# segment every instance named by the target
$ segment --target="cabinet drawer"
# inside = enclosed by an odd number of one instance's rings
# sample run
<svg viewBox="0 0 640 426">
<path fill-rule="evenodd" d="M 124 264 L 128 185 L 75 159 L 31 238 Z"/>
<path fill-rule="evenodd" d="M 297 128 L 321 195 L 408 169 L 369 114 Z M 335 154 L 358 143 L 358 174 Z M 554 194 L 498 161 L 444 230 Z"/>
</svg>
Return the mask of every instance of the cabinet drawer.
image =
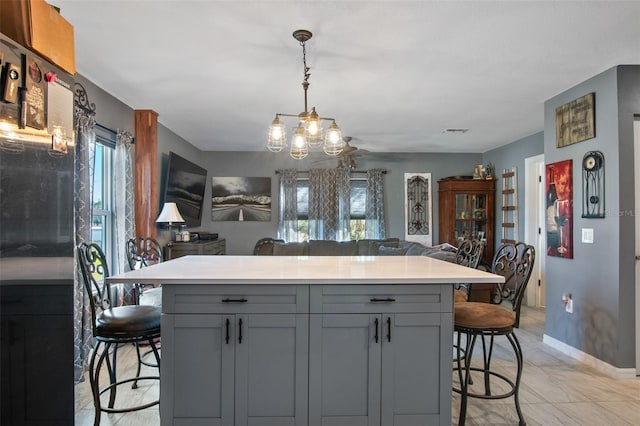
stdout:
<svg viewBox="0 0 640 426">
<path fill-rule="evenodd" d="M 453 291 L 450 283 L 440 285 L 323 285 L 311 286 L 310 295 L 310 313 L 379 313 L 412 312 L 452 312 L 453 305 L 452 300 Z"/>
<path fill-rule="evenodd" d="M 302 285 L 219 285 L 213 286 L 180 284 L 170 285 L 164 284 L 163 289 L 163 313 L 307 313 L 309 300 L 308 286 Z"/>
<path fill-rule="evenodd" d="M 6 285 L 0 286 L 0 297 L 1 307 L 0 311 L 3 315 L 71 315 L 73 312 L 73 284 L 70 280 L 69 283 L 64 285 Z"/>
<path fill-rule="evenodd" d="M 225 247 L 223 243 L 218 243 L 220 244 L 214 244 L 206 245 L 203 249 L 203 254 L 208 255 L 223 255 L 225 250 Z"/>
</svg>

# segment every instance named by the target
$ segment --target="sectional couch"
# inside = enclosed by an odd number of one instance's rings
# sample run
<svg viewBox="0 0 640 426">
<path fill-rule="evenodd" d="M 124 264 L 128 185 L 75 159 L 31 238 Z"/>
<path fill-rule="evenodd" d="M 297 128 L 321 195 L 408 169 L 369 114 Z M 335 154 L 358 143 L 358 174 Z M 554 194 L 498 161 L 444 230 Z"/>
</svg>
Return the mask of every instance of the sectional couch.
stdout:
<svg viewBox="0 0 640 426">
<path fill-rule="evenodd" d="M 450 262 L 456 263 L 456 250 L 446 246 L 437 246 L 429 247 L 416 242 L 405 241 L 398 238 L 378 239 L 366 239 L 355 241 L 347 241 L 343 242 L 322 240 L 314 240 L 302 242 L 292 242 L 288 243 L 270 238 L 263 238 L 255 245 L 254 255 L 299 256 L 397 256 L 426 256 Z M 469 300 L 491 303 L 491 295 L 495 288 L 493 284 L 476 284 L 469 296 Z M 461 288 L 467 288 L 463 284 Z"/>
<path fill-rule="evenodd" d="M 403 241 L 397 238 L 379 239 L 368 239 L 339 242 L 338 241 L 316 240 L 301 242 L 292 242 L 286 243 L 280 240 L 267 239 L 259 240 L 254 251 L 255 255 L 296 256 L 387 256 L 391 255 L 422 256 L 427 256 L 455 263 L 456 253 L 441 247 L 428 247 L 415 242 Z"/>
</svg>

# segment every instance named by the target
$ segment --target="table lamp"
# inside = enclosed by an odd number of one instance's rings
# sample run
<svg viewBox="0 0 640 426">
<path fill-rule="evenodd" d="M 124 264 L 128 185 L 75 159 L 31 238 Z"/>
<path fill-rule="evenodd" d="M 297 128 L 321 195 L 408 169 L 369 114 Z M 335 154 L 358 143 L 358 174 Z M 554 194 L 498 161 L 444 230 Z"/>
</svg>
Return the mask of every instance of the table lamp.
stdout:
<svg viewBox="0 0 640 426">
<path fill-rule="evenodd" d="M 171 228 L 176 224 L 180 224 L 185 222 L 179 211 L 175 202 L 168 202 L 164 203 L 163 207 L 157 219 L 156 218 L 156 223 L 166 223 L 169 229 L 170 233 L 170 244 L 173 240 L 173 237 L 171 233 Z"/>
</svg>

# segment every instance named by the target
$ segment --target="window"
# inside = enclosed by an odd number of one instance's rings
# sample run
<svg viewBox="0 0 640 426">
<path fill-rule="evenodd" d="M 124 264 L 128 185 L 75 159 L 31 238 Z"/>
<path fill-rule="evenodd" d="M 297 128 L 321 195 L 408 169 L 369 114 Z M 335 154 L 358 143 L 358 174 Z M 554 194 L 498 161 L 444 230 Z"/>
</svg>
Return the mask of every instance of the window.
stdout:
<svg viewBox="0 0 640 426">
<path fill-rule="evenodd" d="M 351 240 L 359 240 L 364 238 L 365 234 L 365 219 L 367 188 L 367 183 L 365 178 L 350 178 L 350 221 L 349 232 Z M 298 239 L 300 242 L 309 240 L 309 224 L 308 220 L 309 204 L 309 183 L 308 179 L 298 179 L 297 188 L 297 225 Z"/>
<path fill-rule="evenodd" d="M 116 133 L 97 124 L 96 129 L 96 144 L 94 166 L 94 177 L 92 198 L 93 202 L 92 235 L 92 241 L 100 245 L 105 253 L 109 264 L 115 265 L 113 257 L 115 244 L 114 237 L 115 215 L 113 181 L 113 162 L 115 154 Z"/>
</svg>

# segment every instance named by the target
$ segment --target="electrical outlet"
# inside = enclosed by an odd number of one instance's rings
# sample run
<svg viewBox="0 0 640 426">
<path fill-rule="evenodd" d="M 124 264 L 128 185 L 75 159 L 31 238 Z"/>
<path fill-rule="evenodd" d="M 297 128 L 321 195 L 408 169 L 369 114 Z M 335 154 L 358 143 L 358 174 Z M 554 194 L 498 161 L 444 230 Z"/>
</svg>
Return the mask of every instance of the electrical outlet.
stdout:
<svg viewBox="0 0 640 426">
<path fill-rule="evenodd" d="M 562 296 L 562 303 L 565 308 L 566 313 L 573 313 L 573 305 L 572 294 L 570 293 L 563 293 Z"/>
<path fill-rule="evenodd" d="M 593 244 L 594 242 L 594 229 L 590 228 L 582 228 L 582 242 L 584 243 Z"/>
<path fill-rule="evenodd" d="M 565 307 L 566 312 L 569 313 L 573 313 L 573 300 L 571 299 L 569 299 L 566 304 Z"/>
</svg>

